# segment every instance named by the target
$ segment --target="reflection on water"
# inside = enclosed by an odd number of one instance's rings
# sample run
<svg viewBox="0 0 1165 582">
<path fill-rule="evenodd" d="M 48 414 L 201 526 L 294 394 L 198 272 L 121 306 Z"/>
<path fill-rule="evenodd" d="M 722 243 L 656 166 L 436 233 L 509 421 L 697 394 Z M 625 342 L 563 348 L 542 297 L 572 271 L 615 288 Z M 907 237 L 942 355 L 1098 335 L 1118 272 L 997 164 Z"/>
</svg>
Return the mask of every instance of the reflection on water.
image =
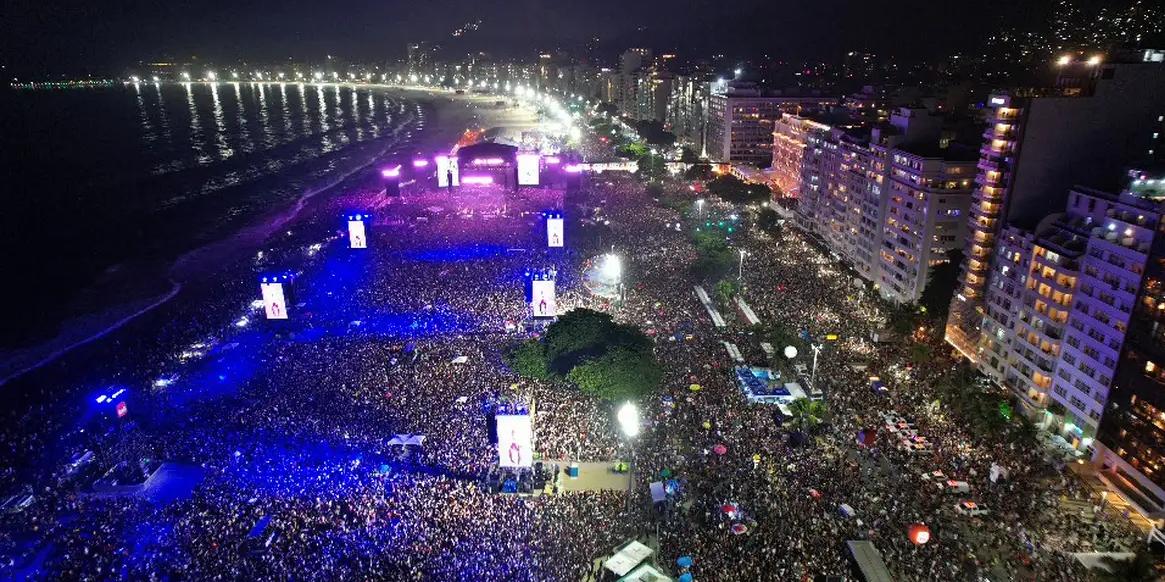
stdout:
<svg viewBox="0 0 1165 582">
<path fill-rule="evenodd" d="M 347 146 L 388 135 L 393 123 L 389 110 L 406 111 L 406 106 L 398 99 L 379 91 L 338 86 L 308 85 L 301 83 L 187 83 L 173 85 L 152 84 L 153 91 L 144 91 L 140 85 L 131 85 L 136 107 L 140 142 L 154 154 L 153 174 L 158 175 L 224 162 L 240 156 L 259 155 L 290 144 L 322 154 L 334 152 Z M 184 103 L 180 110 L 166 94 L 183 91 Z M 180 118 L 184 129 L 173 133 L 170 126 L 170 117 Z M 313 104 L 307 97 L 313 91 Z"/>
<path fill-rule="evenodd" d="M 213 116 L 215 124 L 215 144 L 218 154 L 219 159 L 223 160 L 228 159 L 234 155 L 234 151 L 227 143 L 223 109 L 218 92 L 218 84 L 216 83 L 211 85 L 211 93 L 213 101 Z"/>
<path fill-rule="evenodd" d="M 411 105 L 382 91 L 331 85 L 306 85 L 302 83 L 241 83 L 237 82 L 154 84 L 148 92 L 138 85 L 131 87 L 136 113 L 138 139 L 150 164 L 150 173 L 158 177 L 189 171 L 211 172 L 182 192 L 166 191 L 160 201 L 162 207 L 273 173 L 288 166 L 344 150 L 353 145 L 396 134 L 398 124 L 410 122 L 416 116 Z M 177 129 L 172 129 L 171 117 L 177 121 Z M 174 99 L 180 91 L 182 99 Z"/>
</svg>

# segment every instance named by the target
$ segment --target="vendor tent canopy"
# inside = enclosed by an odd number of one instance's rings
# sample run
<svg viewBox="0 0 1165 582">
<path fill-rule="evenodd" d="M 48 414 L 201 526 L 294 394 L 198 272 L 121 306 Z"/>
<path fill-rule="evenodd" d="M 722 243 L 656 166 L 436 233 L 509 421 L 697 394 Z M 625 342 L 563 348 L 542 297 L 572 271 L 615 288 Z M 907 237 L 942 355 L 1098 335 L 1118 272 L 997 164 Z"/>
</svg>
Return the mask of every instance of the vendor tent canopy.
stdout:
<svg viewBox="0 0 1165 582">
<path fill-rule="evenodd" d="M 644 563 L 636 568 L 628 574 L 618 579 L 618 582 L 671 582 L 674 580 L 667 576 L 651 565 Z"/>
<path fill-rule="evenodd" d="M 879 552 L 872 542 L 861 540 L 851 540 L 846 542 L 851 558 L 858 567 L 865 582 L 894 582 Z"/>
<path fill-rule="evenodd" d="M 391 446 L 396 445 L 405 446 L 409 445 L 416 446 L 422 446 L 425 436 L 423 435 L 397 434 L 387 443 Z"/>
<path fill-rule="evenodd" d="M 649 484 L 650 494 L 651 492 L 652 501 L 656 503 L 666 501 L 666 493 L 664 485 L 662 481 L 657 481 Z"/>
<path fill-rule="evenodd" d="M 610 557 L 604 563 L 604 568 L 621 577 L 625 576 L 652 555 L 653 551 L 647 546 L 635 540 L 631 540 L 622 546 Z M 645 578 L 642 580 L 650 580 L 650 578 Z"/>
</svg>

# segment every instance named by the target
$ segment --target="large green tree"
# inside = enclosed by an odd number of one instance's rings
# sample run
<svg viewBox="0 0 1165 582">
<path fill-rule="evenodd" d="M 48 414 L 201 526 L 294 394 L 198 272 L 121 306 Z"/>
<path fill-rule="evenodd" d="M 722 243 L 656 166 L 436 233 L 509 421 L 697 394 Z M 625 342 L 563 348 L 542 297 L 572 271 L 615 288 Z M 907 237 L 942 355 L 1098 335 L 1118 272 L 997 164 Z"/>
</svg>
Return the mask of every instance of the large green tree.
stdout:
<svg viewBox="0 0 1165 582">
<path fill-rule="evenodd" d="M 705 163 L 695 163 L 685 171 L 684 178 L 688 180 L 706 180 L 711 178 L 712 174 L 712 165 Z"/>
<path fill-rule="evenodd" d="M 616 346 L 602 355 L 584 361 L 572 368 L 566 378 L 575 384 L 581 391 L 606 400 L 635 400 L 654 391 L 659 383 L 662 372 L 650 350 L 634 349 L 623 346 Z"/>
<path fill-rule="evenodd" d="M 772 192 L 767 185 L 746 183 L 734 176 L 728 175 L 722 175 L 708 182 L 708 191 L 731 204 L 753 204 L 770 200 Z"/>
<path fill-rule="evenodd" d="M 927 283 L 919 299 L 919 305 L 924 308 L 928 317 L 945 322 L 951 300 L 957 285 L 958 273 L 964 257 L 964 253 L 958 249 L 949 250 L 946 256 L 947 261 L 930 268 Z"/>
<path fill-rule="evenodd" d="M 537 340 L 530 340 L 521 344 L 507 354 L 506 360 L 513 370 L 523 376 L 539 379 L 548 379 L 551 375 L 546 356 L 545 346 Z"/>
<path fill-rule="evenodd" d="M 548 365 L 551 371 L 560 375 L 565 375 L 582 361 L 600 356 L 606 353 L 615 347 L 624 347 L 634 350 L 651 350 L 651 340 L 635 327 L 614 322 L 609 314 L 587 309 L 575 309 L 565 314 L 548 327 L 544 340 Z"/>
<path fill-rule="evenodd" d="M 778 233 L 780 217 L 776 211 L 770 208 L 764 208 L 759 212 L 756 224 L 763 231 L 772 234 Z"/>
<path fill-rule="evenodd" d="M 636 143 L 630 143 L 616 147 L 616 154 L 625 158 L 637 160 L 649 154 L 647 147 L 642 144 Z"/>
<path fill-rule="evenodd" d="M 728 274 L 735 264 L 736 253 L 727 245 L 722 235 L 714 232 L 702 231 L 695 231 L 692 236 L 698 254 L 697 259 L 692 267 L 693 273 L 702 280 L 709 281 L 718 281 Z"/>
<path fill-rule="evenodd" d="M 808 436 L 820 425 L 824 422 L 827 409 L 824 402 L 807 398 L 799 398 L 788 404 L 791 414 L 790 425 L 794 430 L 794 444 L 806 441 Z"/>
<path fill-rule="evenodd" d="M 641 179 L 646 180 L 657 180 L 663 177 L 666 172 L 666 165 L 664 159 L 658 155 L 648 154 L 639 158 L 637 164 L 638 174 Z"/>
<path fill-rule="evenodd" d="M 732 300 L 739 294 L 741 287 L 739 281 L 725 279 L 718 282 L 715 289 L 716 297 L 718 302 L 722 308 L 730 308 L 732 304 Z"/>
<path fill-rule="evenodd" d="M 520 375 L 539 379 L 564 378 L 574 384 L 582 391 L 601 398 L 615 400 L 634 399 L 657 389 L 662 372 L 654 355 L 652 341 L 637 328 L 614 322 L 609 314 L 585 309 L 576 309 L 565 314 L 548 327 L 543 339 L 522 343 L 506 355 L 507 362 Z"/>
</svg>

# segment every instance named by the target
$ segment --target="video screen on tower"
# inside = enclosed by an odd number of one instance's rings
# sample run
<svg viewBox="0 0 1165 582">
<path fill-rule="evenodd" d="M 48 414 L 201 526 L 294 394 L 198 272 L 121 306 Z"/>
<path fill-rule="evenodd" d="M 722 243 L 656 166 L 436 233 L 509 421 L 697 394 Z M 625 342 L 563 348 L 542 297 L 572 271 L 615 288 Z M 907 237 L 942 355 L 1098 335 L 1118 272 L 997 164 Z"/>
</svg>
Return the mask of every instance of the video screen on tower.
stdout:
<svg viewBox="0 0 1165 582">
<path fill-rule="evenodd" d="M 555 284 L 554 280 L 533 280 L 532 285 L 531 305 L 534 317 L 555 317 L 557 313 L 555 302 Z"/>
<path fill-rule="evenodd" d="M 264 308 L 267 319 L 288 319 L 287 309 L 282 282 L 263 282 L 261 285 L 261 291 Z"/>
<path fill-rule="evenodd" d="M 497 426 L 499 462 L 500 467 L 531 467 L 533 462 L 533 436 L 531 415 L 499 415 L 495 417 Z"/>
<path fill-rule="evenodd" d="M 539 170 L 540 156 L 536 154 L 519 154 L 517 157 L 518 186 L 539 185 Z"/>
<path fill-rule="evenodd" d="M 556 248 L 560 248 L 564 246 L 564 222 L 562 217 L 550 217 L 547 221 L 547 227 L 548 247 Z"/>
<path fill-rule="evenodd" d="M 435 160 L 438 183 L 438 187 L 460 186 L 459 170 L 456 157 L 442 156 L 437 156 Z"/>
<path fill-rule="evenodd" d="M 350 244 L 350 248 L 357 249 L 362 249 L 367 248 L 367 242 L 365 228 L 365 222 L 361 219 L 348 219 L 348 227 Z"/>
</svg>

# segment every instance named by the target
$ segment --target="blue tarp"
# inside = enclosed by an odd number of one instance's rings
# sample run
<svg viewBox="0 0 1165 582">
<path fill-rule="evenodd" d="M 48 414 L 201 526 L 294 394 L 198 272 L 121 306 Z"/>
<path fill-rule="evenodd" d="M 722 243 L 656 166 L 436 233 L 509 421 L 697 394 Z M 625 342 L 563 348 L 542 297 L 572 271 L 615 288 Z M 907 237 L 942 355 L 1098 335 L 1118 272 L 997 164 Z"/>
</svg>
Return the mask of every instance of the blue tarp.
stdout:
<svg viewBox="0 0 1165 582">
<path fill-rule="evenodd" d="M 255 525 L 251 530 L 248 535 L 249 538 L 253 539 L 261 537 L 271 520 L 271 516 L 265 515 L 257 521 Z"/>
</svg>

